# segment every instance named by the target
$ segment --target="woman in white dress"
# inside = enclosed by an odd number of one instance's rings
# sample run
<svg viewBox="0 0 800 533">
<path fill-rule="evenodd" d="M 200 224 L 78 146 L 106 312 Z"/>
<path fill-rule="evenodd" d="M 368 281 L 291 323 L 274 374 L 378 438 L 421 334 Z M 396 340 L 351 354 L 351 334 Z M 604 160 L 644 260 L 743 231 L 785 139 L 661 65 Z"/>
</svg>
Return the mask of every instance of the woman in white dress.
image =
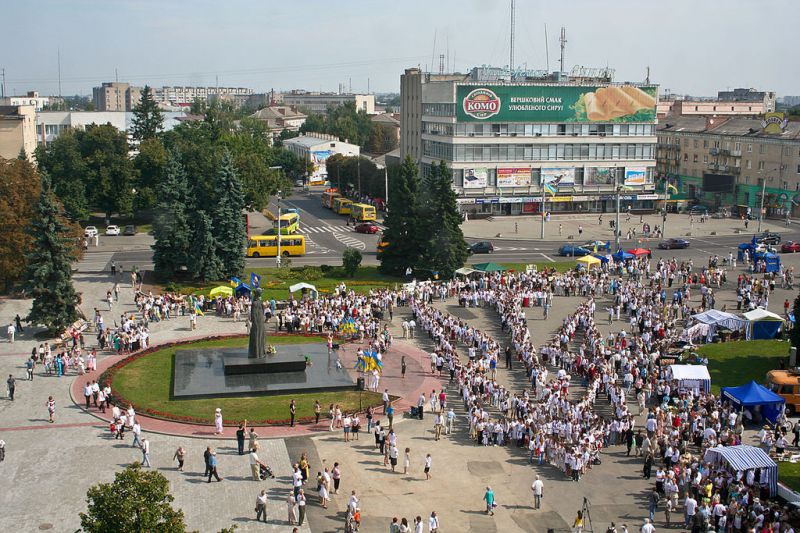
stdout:
<svg viewBox="0 0 800 533">
<path fill-rule="evenodd" d="M 320 505 L 326 510 L 329 497 L 329 493 L 328 489 L 327 482 L 320 472 L 318 472 L 317 480 L 318 482 L 318 492 L 320 500 Z"/>
<path fill-rule="evenodd" d="M 221 410 L 221 408 L 217 408 L 215 411 L 215 427 L 216 429 L 215 434 L 223 434 L 223 420 Z"/>
<path fill-rule="evenodd" d="M 297 520 L 296 511 L 296 499 L 293 490 L 289 492 L 286 500 L 287 504 L 288 521 L 290 525 L 295 524 Z"/>
</svg>

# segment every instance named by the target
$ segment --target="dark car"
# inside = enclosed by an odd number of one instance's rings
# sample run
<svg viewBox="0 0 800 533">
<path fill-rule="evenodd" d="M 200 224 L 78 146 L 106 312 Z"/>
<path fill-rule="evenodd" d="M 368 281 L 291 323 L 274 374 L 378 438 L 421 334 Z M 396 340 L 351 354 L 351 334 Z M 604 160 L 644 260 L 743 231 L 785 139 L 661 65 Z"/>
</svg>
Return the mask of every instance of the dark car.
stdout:
<svg viewBox="0 0 800 533">
<path fill-rule="evenodd" d="M 756 242 L 771 245 L 778 245 L 781 241 L 781 237 L 779 234 L 766 231 L 756 236 Z"/>
<path fill-rule="evenodd" d="M 127 225 L 124 227 L 123 234 L 125 236 L 135 236 L 136 234 L 136 229 L 134 225 Z"/>
<path fill-rule="evenodd" d="M 588 255 L 592 253 L 591 251 L 581 246 L 569 244 L 561 246 L 558 251 L 558 255 L 563 256 L 576 257 L 580 257 Z"/>
<path fill-rule="evenodd" d="M 469 252 L 472 254 L 493 253 L 494 249 L 493 244 L 489 241 L 480 241 L 473 244 L 469 246 Z"/>
<path fill-rule="evenodd" d="M 782 253 L 795 253 L 800 252 L 800 242 L 796 241 L 787 241 L 782 244 L 781 249 L 780 249 Z"/>
<path fill-rule="evenodd" d="M 689 214 L 694 215 L 708 214 L 708 210 L 709 211 L 707 207 L 702 205 L 695 205 L 689 208 Z"/>
<path fill-rule="evenodd" d="M 368 223 L 361 223 L 355 226 L 355 231 L 359 233 L 374 234 L 379 233 L 380 229 L 376 224 L 366 222 Z"/>
<path fill-rule="evenodd" d="M 689 247 L 690 243 L 684 239 L 671 238 L 660 242 L 658 246 L 661 249 L 684 249 Z"/>
</svg>

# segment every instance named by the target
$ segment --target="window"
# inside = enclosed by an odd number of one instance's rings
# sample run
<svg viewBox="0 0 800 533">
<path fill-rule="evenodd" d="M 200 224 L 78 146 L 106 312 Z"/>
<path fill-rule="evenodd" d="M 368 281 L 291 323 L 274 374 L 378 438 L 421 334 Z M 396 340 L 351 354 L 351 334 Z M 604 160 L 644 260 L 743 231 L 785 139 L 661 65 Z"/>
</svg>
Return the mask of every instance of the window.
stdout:
<svg viewBox="0 0 800 533">
<path fill-rule="evenodd" d="M 699 155 L 695 154 L 693 156 L 693 163 L 697 163 L 698 161 L 698 156 Z"/>
<path fill-rule="evenodd" d="M 800 164 L 798 164 L 797 167 L 797 173 L 800 174 Z"/>
<path fill-rule="evenodd" d="M 684 162 L 688 162 L 688 153 L 684 153 Z"/>
<path fill-rule="evenodd" d="M 767 150 L 767 146 L 764 144 L 760 144 L 759 147 L 759 153 L 761 154 L 765 154 Z"/>
<path fill-rule="evenodd" d="M 749 176 L 745 176 L 744 178 L 744 182 L 745 184 L 749 184 L 750 183 L 750 179 Z"/>
<path fill-rule="evenodd" d="M 789 186 L 788 185 L 788 181 L 783 181 L 783 188 L 784 190 L 788 190 Z"/>
<path fill-rule="evenodd" d="M 753 144 L 752 146 L 752 144 L 748 144 L 747 147 L 747 151 L 748 153 L 752 153 Z"/>
<path fill-rule="evenodd" d="M 699 142 L 696 138 L 693 142 L 693 146 L 696 150 L 699 146 Z"/>
<path fill-rule="evenodd" d="M 752 161 L 748 159 L 747 161 L 746 159 L 746 168 L 749 169 L 747 170 L 752 169 Z"/>
<path fill-rule="evenodd" d="M 758 170 L 764 170 L 765 166 L 765 162 L 763 161 L 759 161 L 758 164 Z"/>
<path fill-rule="evenodd" d="M 703 142 L 703 148 L 708 148 L 708 140 L 704 139 Z"/>
<path fill-rule="evenodd" d="M 734 146 L 734 148 L 736 151 L 740 151 L 741 149 L 741 144 L 740 142 L 736 142 Z"/>
<path fill-rule="evenodd" d="M 703 159 L 703 163 L 708 163 L 708 156 L 706 155 L 704 155 Z"/>
</svg>

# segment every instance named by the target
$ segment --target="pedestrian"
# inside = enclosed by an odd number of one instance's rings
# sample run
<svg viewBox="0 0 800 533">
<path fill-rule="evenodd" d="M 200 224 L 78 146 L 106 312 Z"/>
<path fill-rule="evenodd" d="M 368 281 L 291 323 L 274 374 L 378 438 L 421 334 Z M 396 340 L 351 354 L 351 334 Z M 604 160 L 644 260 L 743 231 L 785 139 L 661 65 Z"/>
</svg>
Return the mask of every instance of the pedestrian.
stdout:
<svg viewBox="0 0 800 533">
<path fill-rule="evenodd" d="M 216 452 L 210 449 L 211 450 L 208 461 L 208 478 L 207 483 L 210 483 L 212 476 L 215 477 L 218 482 L 220 482 L 224 479 L 218 475 L 217 467 L 217 463 Z"/>
<path fill-rule="evenodd" d="M 444 419 L 441 412 L 437 412 L 434 419 L 434 437 L 435 441 L 440 440 L 441 435 L 444 424 Z"/>
<path fill-rule="evenodd" d="M 16 381 L 12 374 L 9 374 L 9 376 L 7 380 L 7 383 L 8 397 L 10 401 L 14 401 L 15 391 L 15 386 L 16 388 L 15 381 Z"/>
<path fill-rule="evenodd" d="M 424 412 L 424 408 L 426 400 L 425 395 L 424 393 L 420 393 L 417 404 L 418 414 L 419 419 L 423 421 Z"/>
<path fill-rule="evenodd" d="M 252 426 L 249 431 L 248 442 L 248 448 L 251 449 L 258 448 L 259 444 L 258 443 L 258 439 L 259 435 L 255 431 L 255 430 Z"/>
<path fill-rule="evenodd" d="M 404 474 L 407 474 L 408 470 L 410 466 L 410 448 L 406 446 L 404 454 Z"/>
<path fill-rule="evenodd" d="M 407 366 L 405 358 L 405 355 L 401 355 L 401 378 L 404 379 L 405 377 Z M 404 337 L 402 338 L 406 338 L 404 332 Z"/>
<path fill-rule="evenodd" d="M 533 492 L 534 498 L 534 509 L 540 509 L 541 500 L 543 496 L 543 483 L 541 480 L 539 475 L 536 475 L 535 481 L 533 483 L 531 487 Z"/>
<path fill-rule="evenodd" d="M 223 419 L 221 411 L 221 408 L 216 408 L 215 413 L 215 435 L 223 434 Z"/>
<path fill-rule="evenodd" d="M 383 413 L 385 414 L 387 413 L 387 409 L 389 402 L 390 397 L 389 396 L 388 389 L 385 389 L 382 395 L 383 409 Z"/>
<path fill-rule="evenodd" d="M 301 488 L 297 496 L 298 518 L 297 526 L 302 526 L 305 518 L 306 506 L 306 498 L 303 489 Z"/>
<path fill-rule="evenodd" d="M 245 436 L 247 427 L 247 423 L 246 418 L 239 426 L 236 432 L 236 436 L 238 449 L 238 453 L 240 456 L 244 454 Z"/>
<path fill-rule="evenodd" d="M 439 519 L 435 511 L 432 512 L 429 518 L 429 533 L 438 533 L 438 532 L 440 526 Z"/>
<path fill-rule="evenodd" d="M 577 511 L 576 519 L 575 517 L 572 527 L 574 533 L 582 533 L 583 529 L 583 515 L 582 511 Z"/>
<path fill-rule="evenodd" d="M 138 421 L 135 421 L 132 427 L 133 438 L 132 445 L 134 447 L 141 447 L 142 443 L 141 438 L 140 440 L 141 434 L 141 427 Z"/>
<path fill-rule="evenodd" d="M 92 389 L 91 382 L 87 381 L 84 387 L 85 406 L 87 410 L 90 408 L 93 395 L 93 391 Z"/>
<path fill-rule="evenodd" d="M 52 396 L 49 396 L 46 404 L 49 416 L 49 422 L 52 423 L 54 422 L 55 405 L 55 401 Z"/>
<path fill-rule="evenodd" d="M 258 482 L 260 478 L 260 467 L 266 468 L 265 464 L 259 460 L 256 449 L 251 449 L 249 455 L 249 463 L 253 480 Z"/>
<path fill-rule="evenodd" d="M 186 452 L 185 448 L 179 446 L 174 454 L 173 460 L 177 460 L 178 464 L 177 470 L 182 472 L 183 470 Z"/>
<path fill-rule="evenodd" d="M 9 343 L 14 343 L 15 339 L 16 328 L 15 327 L 13 323 L 8 324 L 7 332 L 7 336 Z"/>
<path fill-rule="evenodd" d="M 34 357 L 29 357 L 25 364 L 26 367 L 27 377 L 29 381 L 33 381 L 33 375 L 35 366 L 35 362 L 33 358 Z"/>
<path fill-rule="evenodd" d="M 290 414 L 290 427 L 294 427 L 295 423 L 296 407 L 295 401 L 293 398 L 290 402 L 289 410 Z"/>
<path fill-rule="evenodd" d="M 389 429 L 392 430 L 393 428 L 393 422 L 394 408 L 391 401 L 390 401 L 386 410 L 386 414 L 389 422 Z"/>
<path fill-rule="evenodd" d="M 143 467 L 151 467 L 150 460 L 150 446 L 149 439 L 145 438 L 141 441 L 141 445 L 140 445 L 143 457 L 142 464 Z"/>
<path fill-rule="evenodd" d="M 297 520 L 296 509 L 296 499 L 294 491 L 290 491 L 288 495 L 286 500 L 287 504 L 287 519 L 289 524 L 291 525 L 295 524 Z"/>
<path fill-rule="evenodd" d="M 651 522 L 653 522 L 649 519 L 645 517 L 643 526 L 641 528 L 641 533 L 655 533 L 655 528 Z"/>
<path fill-rule="evenodd" d="M 341 471 L 339 467 L 339 463 L 335 462 L 331 472 L 331 476 L 333 481 L 333 488 L 334 486 L 333 494 L 337 494 L 341 479 Z"/>
<path fill-rule="evenodd" d="M 395 472 L 396 464 L 397 466 L 398 456 L 398 450 L 396 446 L 392 445 L 389 450 L 389 455 L 392 472 Z"/>
<path fill-rule="evenodd" d="M 422 533 L 423 530 L 422 519 L 420 516 L 416 516 L 414 520 L 414 533 Z"/>
<path fill-rule="evenodd" d="M 486 504 L 486 514 L 494 515 L 495 500 L 494 493 L 490 486 L 487 486 L 483 499 Z"/>
<path fill-rule="evenodd" d="M 318 400 L 315 400 L 314 410 L 315 418 L 315 424 L 318 424 L 319 422 L 321 411 L 321 406 Z"/>
<path fill-rule="evenodd" d="M 21 335 L 24 331 L 24 330 L 21 323 L 21 318 L 19 314 L 16 314 L 14 321 L 15 321 L 15 328 Z"/>
<path fill-rule="evenodd" d="M 257 494 L 255 512 L 256 510 L 256 521 L 259 521 L 263 516 L 263 520 L 266 524 L 267 521 L 266 516 L 267 492 L 263 488 L 258 496 Z"/>
<path fill-rule="evenodd" d="M 319 498 L 319 502 L 323 509 L 327 509 L 327 504 L 329 500 L 329 487 L 327 478 L 320 472 L 318 472 L 317 479 L 317 487 Z"/>
<path fill-rule="evenodd" d="M 4 440 L 0 440 L 0 462 L 3 462 L 5 458 L 5 448 L 6 444 Z"/>
<path fill-rule="evenodd" d="M 204 452 L 204 458 L 205 470 L 203 475 L 204 477 L 208 475 L 209 475 L 210 469 L 210 459 L 212 451 L 212 447 L 207 447 L 207 448 Z"/>
<path fill-rule="evenodd" d="M 426 477 L 426 481 L 431 479 L 430 471 L 432 464 L 432 459 L 430 454 L 427 454 L 425 459 L 424 468 L 424 472 Z"/>
</svg>

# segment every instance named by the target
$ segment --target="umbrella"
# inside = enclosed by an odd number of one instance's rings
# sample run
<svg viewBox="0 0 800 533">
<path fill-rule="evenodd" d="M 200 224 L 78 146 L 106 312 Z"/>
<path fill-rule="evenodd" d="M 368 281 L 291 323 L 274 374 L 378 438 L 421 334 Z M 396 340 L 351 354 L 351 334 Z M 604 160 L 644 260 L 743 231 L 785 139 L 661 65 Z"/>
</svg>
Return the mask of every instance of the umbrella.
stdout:
<svg viewBox="0 0 800 533">
<path fill-rule="evenodd" d="M 226 286 L 219 286 L 212 289 L 209 294 L 212 297 L 220 295 L 225 296 L 233 296 L 233 288 Z"/>
<path fill-rule="evenodd" d="M 493 262 L 489 262 L 487 263 L 483 263 L 472 265 L 472 268 L 477 271 L 486 272 L 502 272 L 507 270 L 506 268 L 499 265 Z"/>
<path fill-rule="evenodd" d="M 633 248 L 635 249 L 628 250 L 628 253 L 633 255 L 637 257 L 643 255 L 650 255 L 651 251 L 647 249 L 641 248 Z"/>
</svg>

